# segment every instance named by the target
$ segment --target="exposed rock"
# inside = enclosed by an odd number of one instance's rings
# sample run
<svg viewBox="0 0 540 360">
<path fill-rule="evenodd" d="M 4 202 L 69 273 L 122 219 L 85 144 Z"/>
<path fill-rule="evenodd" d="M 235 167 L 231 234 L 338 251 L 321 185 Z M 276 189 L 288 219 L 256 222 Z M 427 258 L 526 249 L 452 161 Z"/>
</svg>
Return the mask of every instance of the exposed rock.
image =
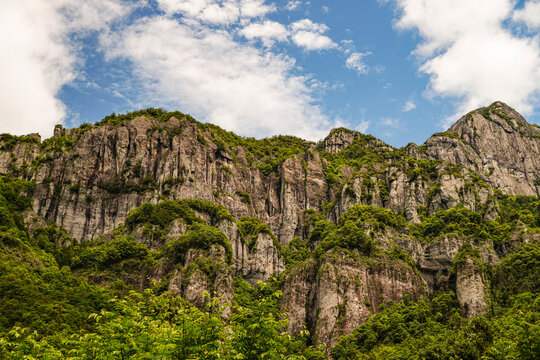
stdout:
<svg viewBox="0 0 540 360">
<path fill-rule="evenodd" d="M 354 132 L 350 130 L 342 128 L 338 128 L 332 130 L 328 136 L 323 140 L 322 146 L 323 150 L 332 153 L 337 153 L 341 151 L 350 145 L 353 141 L 355 137 Z"/>
<path fill-rule="evenodd" d="M 425 281 L 430 292 L 435 289 L 448 287 L 448 282 L 451 270 L 453 266 L 454 258 L 462 246 L 466 243 L 470 243 L 472 241 L 461 238 L 457 238 L 453 236 L 447 236 L 435 240 L 426 245 L 424 252 L 420 258 L 418 264 L 422 277 Z M 499 262 L 499 257 L 495 251 L 492 243 L 490 241 L 480 245 L 472 245 L 479 251 L 482 262 L 490 264 L 495 264 Z"/>
<path fill-rule="evenodd" d="M 216 245 L 209 250 L 190 249 L 182 260 L 162 259 L 150 277 L 159 281 L 169 277 L 168 290 L 200 307 L 205 305 L 204 292 L 221 296 L 222 305 L 233 301 L 233 276 L 240 276 L 253 284 L 285 271 L 279 249 L 297 236 L 305 238 L 309 232 L 308 210 L 323 207 L 328 220 L 336 221 L 353 205 L 362 204 L 385 208 L 404 214 L 409 222 L 420 223 L 420 214 L 431 214 L 461 203 L 468 209 L 481 212 L 485 219 L 496 219 L 498 212 L 494 189 L 510 194 L 538 195 L 540 191 L 540 129 L 530 125 L 514 110 L 499 102 L 467 114 L 446 132 L 434 135 L 421 146 L 410 144 L 403 151 L 392 148 L 377 139 L 344 129 L 334 129 L 318 146 L 305 142 L 306 151 L 283 160 L 266 176 L 255 166 L 248 148 L 219 144 L 210 129 L 183 118 L 172 117 L 165 122 L 141 116 L 120 125 L 105 124 L 70 130 L 57 125 L 53 138 L 40 143 L 40 137 L 30 136 L 13 143 L 6 139 L 0 141 L 0 171 L 36 181 L 33 197 L 35 213 L 27 216 L 36 219 L 27 229 L 32 234 L 46 223 L 38 214 L 64 228 L 79 242 L 104 235 L 104 241 L 110 240 L 131 210 L 145 203 L 157 203 L 164 199 L 201 199 L 224 205 L 236 219 L 246 216 L 257 217 L 267 224 L 279 240 L 262 230 L 251 245 L 246 244 L 234 219 L 216 220 L 204 212 L 196 212 L 198 218 L 222 231 L 232 246 L 232 263 L 227 262 L 224 248 Z M 418 266 L 419 273 L 403 260 L 392 260 L 383 255 L 372 260 L 334 248 L 316 260 L 310 259 L 292 269 L 284 279 L 282 305 L 290 315 L 289 331 L 296 335 L 306 326 L 317 343 L 327 343 L 327 350 L 343 335 L 365 322 L 383 302 L 401 300 L 407 293 L 416 299 L 440 288 L 447 288 L 459 248 L 472 240 L 448 236 L 422 244 L 405 231 L 365 229 L 382 249 L 391 251 L 396 246 L 405 251 Z M 465 316 L 483 315 L 489 306 L 485 278 L 478 264 L 469 259 L 456 268 L 456 292 Z M 187 223 L 177 218 L 165 231 L 146 224 L 124 231 L 153 250 L 187 232 Z M 332 156 L 360 156 L 371 147 L 384 154 L 383 160 L 375 162 L 368 156 L 356 165 L 332 164 Z M 498 245 L 499 254 L 506 254 L 519 243 L 540 240 L 525 228 L 514 233 L 511 240 Z M 495 264 L 499 259 L 492 242 L 487 240 L 474 246 L 483 263 Z M 149 282 L 148 274 L 140 274 L 141 288 Z M 49 150 L 57 144 L 62 150 Z M 227 307 L 223 316 L 231 315 Z"/>
<path fill-rule="evenodd" d="M 430 137 L 425 144 L 425 153 L 427 157 L 446 161 L 462 165 L 479 172 L 483 174 L 489 183 L 497 189 L 509 194 L 540 195 L 540 189 L 536 180 L 540 178 L 540 128 L 528 124 L 524 118 L 513 109 L 501 102 L 495 102 L 489 107 L 476 110 L 466 115 L 449 128 L 447 132 Z"/>
<path fill-rule="evenodd" d="M 407 264 L 387 259 L 375 260 L 368 260 L 352 256 L 340 250 L 333 250 L 324 255 L 319 264 L 309 261 L 300 265 L 288 274 L 283 287 L 284 291 L 282 306 L 290 315 L 289 329 L 294 335 L 302 329 L 303 324 L 307 324 L 310 331 L 313 335 L 316 343 L 325 343 L 329 348 L 335 344 L 341 335 L 348 334 L 355 328 L 365 322 L 371 314 L 377 311 L 379 305 L 388 301 L 398 301 L 406 294 L 410 294 L 414 298 L 418 298 L 425 293 L 422 281 Z"/>
<path fill-rule="evenodd" d="M 457 266 L 456 283 L 456 295 L 461 307 L 463 316 L 470 317 L 480 316 L 486 314 L 489 309 L 488 298 L 489 300 L 487 285 L 480 266 L 474 262 L 472 258 L 468 257 L 464 263 Z"/>
<path fill-rule="evenodd" d="M 217 294 L 222 298 L 220 300 L 222 305 L 232 304 L 234 289 L 233 272 L 226 262 L 225 249 L 221 246 L 212 246 L 209 252 L 198 249 L 190 249 L 186 255 L 184 263 L 179 267 L 177 266 L 168 284 L 168 289 L 173 295 L 181 296 L 196 306 L 200 308 L 204 307 L 210 296 Z M 201 260 L 211 266 L 214 272 L 210 274 L 204 272 L 197 262 Z M 166 267 L 170 269 L 172 264 L 167 265 L 162 265 L 157 267 L 154 275 L 162 276 L 159 272 L 163 272 Z M 230 314 L 230 308 L 226 306 L 223 316 L 227 318 Z"/>
</svg>

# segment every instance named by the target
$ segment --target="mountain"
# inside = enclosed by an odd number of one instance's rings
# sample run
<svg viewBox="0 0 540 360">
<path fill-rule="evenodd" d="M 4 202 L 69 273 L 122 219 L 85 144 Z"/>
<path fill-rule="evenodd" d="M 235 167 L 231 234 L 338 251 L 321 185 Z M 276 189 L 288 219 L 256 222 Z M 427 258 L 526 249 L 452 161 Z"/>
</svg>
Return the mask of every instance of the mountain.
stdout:
<svg viewBox="0 0 540 360">
<path fill-rule="evenodd" d="M 460 318 L 476 318 L 510 306 L 506 298 L 528 291 L 538 294 L 540 214 L 540 129 L 504 103 L 498 102 L 467 114 L 445 132 L 435 134 L 423 144 L 397 149 L 371 136 L 343 128 L 334 129 L 318 144 L 290 136 L 278 136 L 265 139 L 243 138 L 211 124 L 204 124 L 183 113 L 151 109 L 107 117 L 99 122 L 68 130 L 57 124 L 52 138 L 41 141 L 38 134 L 20 136 L 0 135 L 0 169 L 6 212 L 5 232 L 17 229 L 18 238 L 2 245 L 5 253 L 29 258 L 28 264 L 45 263 L 71 272 L 66 277 L 100 285 L 94 290 L 125 294 L 125 289 L 167 291 L 204 310 L 210 301 L 204 292 L 219 296 L 224 322 L 241 312 L 229 304 L 244 304 L 247 294 L 265 294 L 258 280 L 283 292 L 276 309 L 288 312 L 288 333 L 299 338 L 309 329 L 305 346 L 327 344 L 324 353 L 335 358 L 354 358 L 361 349 L 358 331 L 377 332 L 369 327 L 390 311 L 407 311 L 409 304 L 432 304 L 441 292 L 453 298 Z M 528 275 L 518 279 L 512 269 L 525 266 Z M 19 323 L 10 317 L 0 323 L 5 329 Z M 22 238 L 31 250 L 13 250 Z M 26 206 L 13 208 L 13 201 L 25 202 Z M 384 306 L 389 303 L 405 304 L 405 308 Z M 20 324 L 32 326 L 31 320 Z M 11 263 L 14 255 L 4 260 Z"/>
</svg>

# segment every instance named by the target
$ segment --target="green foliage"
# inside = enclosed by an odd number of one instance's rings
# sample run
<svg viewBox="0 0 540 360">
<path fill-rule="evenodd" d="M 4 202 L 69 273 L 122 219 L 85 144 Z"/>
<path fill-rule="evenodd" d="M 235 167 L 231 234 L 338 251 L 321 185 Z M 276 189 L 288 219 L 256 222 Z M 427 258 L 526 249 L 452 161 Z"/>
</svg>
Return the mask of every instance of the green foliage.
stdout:
<svg viewBox="0 0 540 360">
<path fill-rule="evenodd" d="M 201 310 L 188 305 L 183 300 L 168 293 L 158 296 L 148 290 L 141 294 L 132 292 L 124 299 L 111 300 L 109 309 L 91 315 L 89 320 L 93 322 L 93 330 L 80 333 L 67 331 L 45 337 L 25 328 L 14 328 L 0 336 L 0 358 L 34 358 L 47 359 L 68 358 L 76 360 L 91 359 L 242 359 L 324 359 L 323 353 L 305 344 L 305 336 L 293 338 L 281 331 L 288 321 L 275 313 L 280 292 L 276 292 L 258 299 L 255 308 L 234 307 L 231 323 L 225 322 L 222 318 L 222 309 L 218 304 L 218 299 L 209 302 L 205 309 Z"/>
<path fill-rule="evenodd" d="M 124 114 L 112 114 L 104 117 L 100 122 L 96 123 L 97 126 L 114 125 L 121 125 L 126 123 L 136 118 L 137 117 L 144 116 L 151 119 L 155 119 L 162 123 L 164 123 L 169 120 L 173 116 L 179 119 L 186 118 L 191 122 L 196 122 L 190 115 L 181 113 L 180 111 L 168 112 L 161 108 L 148 108 L 142 110 L 131 112 Z"/>
<path fill-rule="evenodd" d="M 251 206 L 252 205 L 252 201 L 251 196 L 249 193 L 241 191 L 240 192 L 239 190 L 234 193 L 239 196 L 242 202 L 243 202 L 246 204 Z"/>
<path fill-rule="evenodd" d="M 137 225 L 146 224 L 156 225 L 161 229 L 165 229 L 176 219 L 180 218 L 189 225 L 198 222 L 204 221 L 196 215 L 194 210 L 206 213 L 210 216 L 214 224 L 224 219 L 233 219 L 224 206 L 198 199 L 194 200 L 165 200 L 155 205 L 147 203 L 129 212 L 126 220 L 126 224 L 129 229 L 134 229 Z"/>
<path fill-rule="evenodd" d="M 472 239 L 479 242 L 491 239 L 497 242 L 501 242 L 509 237 L 511 228 L 500 224 L 498 222 L 485 220 L 479 213 L 466 209 L 461 203 L 447 210 L 443 210 L 422 219 L 422 223 L 418 224 L 410 224 L 411 234 L 422 241 L 430 241 L 443 236 L 451 235 L 460 236 Z"/>
<path fill-rule="evenodd" d="M 106 292 L 82 279 L 73 276 L 69 268 L 65 266 L 60 268 L 52 255 L 40 249 L 42 239 L 30 239 L 26 233 L 13 226 L 1 231 L 0 254 L 0 333 L 14 326 L 30 327 L 44 335 L 51 334 L 64 330 L 77 331 L 91 328 L 88 318 L 89 314 L 105 307 L 109 296 Z M 45 229 L 41 232 L 40 237 L 49 231 Z"/>
<path fill-rule="evenodd" d="M 357 250 L 361 255 L 368 256 L 372 255 L 376 248 L 375 241 L 364 232 L 361 222 L 355 222 L 351 220 L 343 220 L 339 226 L 329 232 L 315 249 L 314 252 L 315 257 L 318 258 L 331 249 L 337 247 L 349 250 Z"/>
<path fill-rule="evenodd" d="M 278 178 L 280 174 L 280 167 L 286 159 L 287 159 L 307 151 L 312 143 L 293 136 L 275 136 L 258 140 L 250 137 L 246 138 L 239 137 L 231 133 L 226 132 L 214 126 L 207 124 L 215 135 L 220 137 L 231 147 L 243 146 L 247 152 L 247 157 L 248 165 L 257 167 L 266 176 L 273 174 Z"/>
<path fill-rule="evenodd" d="M 340 172 L 341 168 L 345 165 L 355 170 L 367 169 L 371 171 L 375 171 L 375 166 L 383 167 L 392 160 L 405 156 L 404 151 L 395 149 L 385 144 L 371 135 L 365 135 L 354 131 L 354 140 L 350 145 L 336 154 L 332 153 L 323 152 L 323 157 L 330 163 L 328 167 L 324 169 L 327 180 L 329 184 L 334 186 L 339 184 Z M 322 142 L 317 149 L 322 152 Z"/>
<path fill-rule="evenodd" d="M 540 244 L 536 243 L 530 243 L 524 245 L 515 252 L 503 258 L 499 264 L 493 269 L 493 281 L 495 299 L 499 304 L 508 305 L 513 297 L 518 294 L 524 292 L 540 293 Z"/>
<path fill-rule="evenodd" d="M 0 257 L 0 332 L 14 326 L 30 327 L 42 334 L 52 334 L 63 329 L 70 329 L 75 332 L 81 329 L 90 329 L 91 325 L 88 321 L 88 315 L 105 307 L 108 296 L 105 291 L 79 278 L 74 277 L 67 267 L 59 268 L 51 256 L 24 246 L 14 253 L 5 254 L 6 248 L 2 248 L 2 253 Z M 20 260 L 14 257 L 16 253 Z"/>
<path fill-rule="evenodd" d="M 515 196 L 505 195 L 498 193 L 499 215 L 499 222 L 503 223 L 506 222 L 514 223 L 519 220 L 530 227 L 540 227 L 540 200 L 538 197 L 521 195 Z"/>
<path fill-rule="evenodd" d="M 35 144 L 39 144 L 39 140 L 35 137 L 30 135 L 16 136 L 6 133 L 2 133 L 4 134 L 0 134 L 0 151 L 12 151 L 18 143 Z"/>
<path fill-rule="evenodd" d="M 464 142 L 464 141 L 459 135 L 457 132 L 453 132 L 445 131 L 446 132 L 441 132 L 433 134 L 432 136 L 441 136 L 450 138 L 458 140 L 462 142 Z"/>
<path fill-rule="evenodd" d="M 223 165 L 219 167 L 219 170 L 225 172 L 229 174 L 233 174 L 232 173 L 231 169 L 227 166 L 225 165 Z"/>
<path fill-rule="evenodd" d="M 515 301 L 513 307 L 497 317 L 493 318 L 480 317 L 469 319 L 460 318 L 459 307 L 453 293 L 444 293 L 428 301 L 414 303 L 407 300 L 385 306 L 380 313 L 371 317 L 367 323 L 354 330 L 350 336 L 343 337 L 331 351 L 331 359 L 479 359 L 501 359 L 506 358 L 535 359 L 540 350 L 539 334 L 540 328 L 537 324 L 540 317 L 540 298 L 531 294 L 524 294 Z"/>
<path fill-rule="evenodd" d="M 259 233 L 264 233 L 268 234 L 272 238 L 274 246 L 279 250 L 281 247 L 278 240 L 267 225 L 258 218 L 252 217 L 244 216 L 237 222 L 238 226 L 238 230 L 244 242 L 248 247 L 249 251 L 253 250 L 256 245 L 257 240 Z"/>
<path fill-rule="evenodd" d="M 469 243 L 465 243 L 458 251 L 453 260 L 453 265 L 454 269 L 456 269 L 461 266 L 462 266 L 466 263 L 467 259 L 471 259 L 476 264 L 481 266 L 482 264 L 481 260 L 480 253 L 477 248 L 475 248 Z"/>
<path fill-rule="evenodd" d="M 206 139 L 205 141 L 204 136 L 199 133 L 198 132 L 196 139 L 197 137 L 197 140 L 200 144 L 205 145 L 206 145 Z"/>
<path fill-rule="evenodd" d="M 282 250 L 282 254 L 286 268 L 290 268 L 297 264 L 301 263 L 308 259 L 311 254 L 311 251 L 308 245 L 308 241 L 303 239 L 299 237 L 294 237 Z"/>
<path fill-rule="evenodd" d="M 146 192 L 153 191 L 157 189 L 158 185 L 155 179 L 151 176 L 145 176 L 136 183 L 129 182 L 125 177 L 117 178 L 111 182 L 105 183 L 99 183 L 98 187 L 106 191 L 114 196 L 125 194 L 136 193 L 142 194 Z M 134 168 L 137 170 L 137 167 Z M 140 176 L 136 176 L 137 178 Z"/>
<path fill-rule="evenodd" d="M 373 206 L 356 204 L 348 209 L 337 222 L 340 226 L 349 220 L 358 222 L 364 224 L 368 224 L 373 230 L 383 230 L 387 227 L 398 229 L 404 229 L 407 225 L 406 219 L 390 210 Z"/>
<path fill-rule="evenodd" d="M 177 262 L 184 262 L 187 251 L 193 248 L 208 250 L 214 245 L 220 245 L 225 249 L 226 259 L 228 264 L 232 264 L 232 248 L 226 236 L 218 229 L 203 223 L 194 223 L 189 226 L 186 233 L 166 244 L 166 247 L 164 251 L 170 258 Z"/>
<path fill-rule="evenodd" d="M 389 190 L 387 184 L 384 182 L 379 182 L 378 184 L 380 196 L 383 203 L 387 203 L 385 202 L 389 201 Z"/>
<path fill-rule="evenodd" d="M 148 248 L 143 244 L 139 243 L 133 238 L 129 236 L 117 235 L 113 239 L 98 246 L 90 246 L 85 248 L 80 255 L 79 260 L 72 266 L 76 268 L 79 267 L 101 269 L 106 268 L 119 263 L 124 260 L 133 259 L 140 262 L 148 256 Z"/>
</svg>

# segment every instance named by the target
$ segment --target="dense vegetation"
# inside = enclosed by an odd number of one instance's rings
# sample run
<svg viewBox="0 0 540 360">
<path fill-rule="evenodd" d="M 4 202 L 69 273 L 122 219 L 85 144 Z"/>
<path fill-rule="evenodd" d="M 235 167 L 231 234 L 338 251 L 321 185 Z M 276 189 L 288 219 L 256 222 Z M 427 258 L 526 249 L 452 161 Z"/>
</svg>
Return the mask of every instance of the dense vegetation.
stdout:
<svg viewBox="0 0 540 360">
<path fill-rule="evenodd" d="M 381 312 L 371 317 L 367 323 L 354 330 L 351 335 L 342 338 L 331 351 L 331 358 L 336 359 L 491 359 L 537 359 L 540 352 L 540 295 L 531 293 L 523 293 L 516 297 L 510 307 L 500 310 L 500 314 L 467 319 L 460 317 L 460 310 L 453 292 L 440 294 L 429 301 L 412 302 L 405 300 L 399 303 L 385 306 Z"/>
<path fill-rule="evenodd" d="M 508 196 L 489 188 L 480 174 L 469 172 L 457 165 L 411 157 L 404 149 L 396 149 L 373 137 L 344 129 L 335 129 L 353 136 L 352 144 L 339 153 L 326 152 L 321 142 L 316 149 L 320 152 L 331 199 L 315 209 L 306 210 L 299 220 L 301 234 L 283 247 L 268 225 L 257 217 L 234 218 L 224 206 L 201 200 L 165 200 L 174 186 L 184 184 L 184 177 L 169 178 L 161 185 L 150 175 L 141 173 L 141 162 L 129 166 L 129 171 L 111 183 L 96 183 L 112 197 L 135 192 L 141 194 L 162 189 L 158 204 L 145 204 L 131 211 L 121 226 L 97 239 L 77 244 L 64 230 L 30 213 L 34 183 L 0 174 L 0 359 L 219 359 L 324 359 L 326 354 L 334 359 L 533 359 L 540 358 L 540 245 L 534 236 L 540 233 L 540 199 L 530 196 Z M 432 296 L 420 298 L 405 297 L 401 302 L 382 304 L 377 313 L 330 349 L 316 347 L 308 330 L 292 337 L 285 332 L 288 320 L 279 305 L 284 277 L 305 266 L 319 265 L 331 258 L 348 258 L 365 265 L 368 272 L 383 262 L 420 274 L 417 261 L 397 243 L 398 239 L 416 246 L 429 246 L 445 239 L 462 240 L 448 277 Z M 199 146 L 213 145 L 238 166 L 246 166 L 237 159 L 241 147 L 245 150 L 247 165 L 257 168 L 268 177 L 279 177 L 282 163 L 296 155 L 307 173 L 315 144 L 290 136 L 277 136 L 261 140 L 239 136 L 211 124 L 204 124 L 183 113 L 151 108 L 122 115 L 111 114 L 95 125 L 85 124 L 73 130 L 58 128 L 59 136 L 39 142 L 36 137 L 0 135 L 0 150 L 12 152 L 17 144 L 41 149 L 32 165 L 34 169 L 73 148 L 85 133 L 94 127 L 121 126 L 140 115 L 155 119 L 158 125 L 148 131 L 147 136 L 166 131 L 170 137 L 181 135 L 186 123 L 195 125 Z M 235 276 L 232 302 L 223 304 L 214 291 L 217 275 L 232 274 L 233 245 L 220 226 L 236 232 L 250 255 L 257 255 L 257 243 L 262 236 L 271 238 L 286 267 L 285 274 L 254 286 Z M 464 319 L 456 294 L 456 270 L 471 258 L 489 286 L 489 313 L 480 317 Z M 429 189 L 425 206 L 417 207 L 420 223 L 408 223 L 404 213 L 367 205 L 377 195 L 384 206 L 389 200 L 389 190 L 399 173 Z M 486 203 L 472 211 L 461 204 L 436 211 L 428 207 L 441 191 L 441 176 L 448 174 L 465 181 L 460 196 L 467 190 L 478 196 L 478 189 L 490 189 L 489 202 L 497 210 L 489 215 Z M 197 307 L 169 291 L 173 276 L 180 275 L 179 287 L 185 288 L 196 271 L 209 281 L 204 305 Z M 339 217 L 333 213 L 342 195 L 359 201 Z M 483 263 L 479 248 L 489 245 L 501 259 L 499 263 Z M 254 199 L 249 192 L 236 190 L 233 194 L 254 211 Z M 510 122 L 492 106 L 483 112 L 483 116 L 497 115 Z M 180 127 L 162 127 L 173 116 L 180 120 Z M 464 141 L 455 132 L 434 134 Z M 80 184 L 67 184 L 71 193 L 80 192 Z M 355 194 L 355 181 L 361 181 L 361 193 Z M 232 175 L 231 168 L 224 165 L 219 170 Z M 14 175 L 28 174 L 13 168 Z"/>
<path fill-rule="evenodd" d="M 82 268 L 90 278 L 125 261 L 142 262 L 150 257 L 148 249 L 128 236 L 119 234 L 109 241 L 97 240 L 92 244 L 65 246 L 56 243 L 62 233 L 50 224 L 34 229 L 33 235 L 28 232 L 22 213 L 30 207 L 31 201 L 26 195 L 34 189 L 32 183 L 1 176 L 0 184 L 0 358 L 73 359 L 144 359 L 165 358 L 188 359 L 237 359 L 280 359 L 286 357 L 293 359 L 322 359 L 322 353 L 307 344 L 308 332 L 294 339 L 281 331 L 288 321 L 276 305 L 281 291 L 263 284 L 255 287 L 240 281 L 238 286 L 239 296 L 235 302 L 230 320 L 224 318 L 217 299 L 209 300 L 206 308 L 200 310 L 167 292 L 157 296 L 150 289 L 143 292 L 123 291 L 122 281 L 113 282 L 106 288 L 98 286 L 77 275 Z M 214 243 L 226 245 L 227 238 L 215 228 L 204 224 L 192 217 L 193 222 L 189 231 L 165 248 L 174 256 L 181 256 L 188 247 L 204 247 Z M 193 207 L 210 211 L 219 216 L 221 208 L 198 202 L 189 202 L 191 207 L 183 208 L 182 202 L 164 204 L 185 215 Z M 132 221 L 152 221 L 159 225 L 166 225 L 170 220 L 154 217 L 146 206 L 132 213 Z M 60 252 L 68 253 L 57 257 L 72 265 L 60 267 L 55 257 Z M 163 207 L 157 207 L 156 215 L 163 211 Z M 230 248 L 227 253 L 230 262 Z"/>
</svg>

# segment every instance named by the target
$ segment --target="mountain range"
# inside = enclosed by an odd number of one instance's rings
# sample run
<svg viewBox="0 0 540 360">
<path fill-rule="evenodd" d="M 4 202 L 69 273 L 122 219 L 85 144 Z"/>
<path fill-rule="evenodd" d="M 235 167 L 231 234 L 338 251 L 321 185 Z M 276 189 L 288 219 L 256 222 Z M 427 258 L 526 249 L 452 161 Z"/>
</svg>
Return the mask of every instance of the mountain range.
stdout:
<svg viewBox="0 0 540 360">
<path fill-rule="evenodd" d="M 68 130 L 57 124 L 53 137 L 42 141 L 39 135 L 0 135 L 0 172 L 2 176 L 2 257 L 4 273 L 0 286 L 3 290 L 0 325 L 7 335 L 15 326 L 38 330 L 37 342 L 57 327 L 67 331 L 71 310 L 87 315 L 108 307 L 101 303 L 83 307 L 60 305 L 53 315 L 41 310 L 29 318 L 21 314 L 23 304 L 13 286 L 16 262 L 23 274 L 38 272 L 42 283 L 40 268 L 53 267 L 73 281 L 80 281 L 106 297 L 125 298 L 130 291 L 171 295 L 204 312 L 211 303 L 221 305 L 220 320 L 229 325 L 239 313 L 237 306 L 251 307 L 245 301 L 246 293 L 268 294 L 268 287 L 280 293 L 272 309 L 289 320 L 280 326 L 292 337 L 305 337 L 304 345 L 316 350 L 303 358 L 331 357 L 335 359 L 372 358 L 408 358 L 478 358 L 492 355 L 506 346 L 524 359 L 539 356 L 540 222 L 540 126 L 528 123 L 518 112 L 500 101 L 466 114 L 446 131 L 432 135 L 424 144 L 395 148 L 374 137 L 344 128 L 333 129 L 326 138 L 316 143 L 287 135 L 260 139 L 242 137 L 211 124 L 198 122 L 189 115 L 152 108 L 121 115 L 113 114 L 96 123 Z M 449 298 L 446 310 L 462 322 L 453 324 L 443 311 L 429 313 L 443 318 L 444 329 L 452 334 L 478 334 L 478 319 L 487 319 L 491 337 L 480 348 L 477 340 L 462 340 L 478 347 L 463 351 L 458 340 L 426 356 L 422 347 L 399 348 L 426 336 L 406 326 L 428 320 L 406 319 L 409 304 L 423 304 L 433 310 L 445 295 Z M 519 301 L 527 305 L 525 330 L 508 335 L 509 346 L 499 324 Z M 391 314 L 399 313 L 406 328 L 399 341 L 386 330 L 377 334 L 379 323 L 393 324 Z M 21 291 L 28 299 L 46 297 L 47 293 L 30 274 Z M 6 336 L 15 352 L 23 354 L 25 347 Z M 82 330 L 85 319 L 70 327 Z M 65 295 L 82 284 L 68 290 L 54 290 Z M 68 352 L 52 342 L 59 353 Z M 88 324 L 88 334 L 97 330 Z"/>
</svg>

